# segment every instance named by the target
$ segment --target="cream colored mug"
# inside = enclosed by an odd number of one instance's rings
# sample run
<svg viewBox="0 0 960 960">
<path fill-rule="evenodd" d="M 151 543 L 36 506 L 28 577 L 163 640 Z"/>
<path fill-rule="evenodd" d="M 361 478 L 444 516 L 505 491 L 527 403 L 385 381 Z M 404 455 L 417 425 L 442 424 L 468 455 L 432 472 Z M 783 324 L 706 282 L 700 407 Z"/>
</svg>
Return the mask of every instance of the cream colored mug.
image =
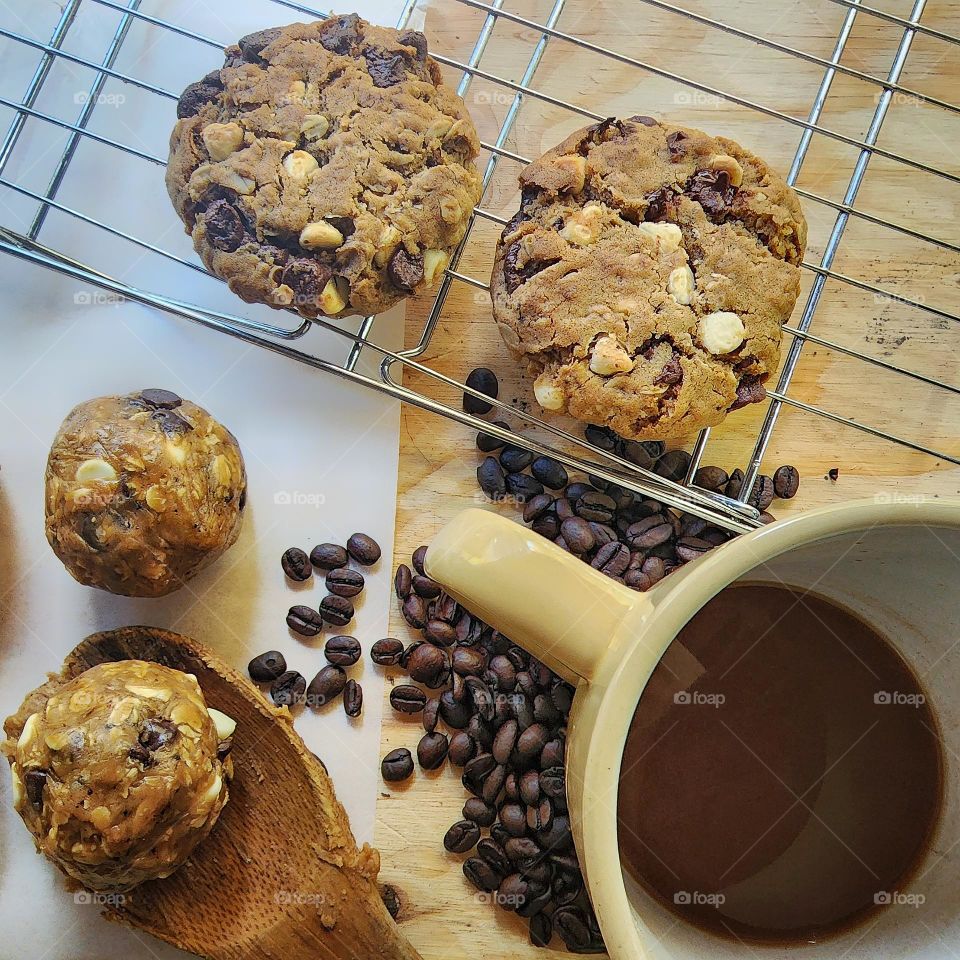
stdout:
<svg viewBox="0 0 960 960">
<path fill-rule="evenodd" d="M 811 960 L 941 960 L 960 955 L 960 574 L 960 500 L 917 503 L 855 502 L 802 514 L 745 535 L 683 567 L 645 593 L 637 593 L 611 580 L 530 530 L 490 512 L 468 509 L 448 524 L 429 547 L 426 571 L 469 609 L 577 685 L 568 734 L 567 785 L 571 824 L 584 875 L 609 953 L 616 960 L 769 960 L 802 956 Z M 943 814 L 924 863 L 892 905 L 866 922 L 817 945 L 786 947 L 745 945 L 719 939 L 675 918 L 623 873 L 618 853 L 617 802 L 621 758 L 636 705 L 655 666 L 679 631 L 713 596 L 732 583 L 745 580 L 786 584 L 820 594 L 857 614 L 892 642 L 924 683 L 944 734 L 945 794 Z"/>
</svg>

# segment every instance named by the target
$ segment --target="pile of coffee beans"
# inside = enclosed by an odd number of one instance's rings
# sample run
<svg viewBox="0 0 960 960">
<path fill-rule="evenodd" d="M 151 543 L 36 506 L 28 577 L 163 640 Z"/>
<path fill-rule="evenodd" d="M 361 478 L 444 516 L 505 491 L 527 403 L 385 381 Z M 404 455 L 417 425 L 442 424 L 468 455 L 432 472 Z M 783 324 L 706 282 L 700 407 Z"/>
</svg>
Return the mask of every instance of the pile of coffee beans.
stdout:
<svg viewBox="0 0 960 960">
<path fill-rule="evenodd" d="M 604 950 L 599 928 L 584 887 L 570 831 L 565 790 L 566 726 L 574 689 L 507 638 L 458 605 L 424 571 L 425 546 L 416 550 L 410 565 L 401 564 L 396 571 L 395 589 L 404 619 L 419 637 L 408 644 L 389 637 L 375 642 L 370 654 L 377 664 L 401 667 L 410 679 L 393 685 L 389 700 L 396 712 L 420 717 L 424 732 L 416 748 L 416 765 L 433 771 L 448 763 L 459 770 L 468 795 L 460 819 L 447 830 L 443 843 L 448 852 L 464 857 L 461 868 L 469 882 L 498 905 L 528 919 L 531 942 L 545 947 L 556 935 L 575 953 L 592 953 Z M 415 770 L 414 754 L 408 748 L 396 748 L 383 757 L 380 770 L 386 782 L 407 780 Z"/>
<path fill-rule="evenodd" d="M 349 566 L 351 560 L 357 565 L 368 567 L 377 563 L 381 556 L 381 548 L 374 539 L 364 533 L 354 533 L 344 546 L 332 543 L 317 544 L 309 554 L 298 547 L 289 547 L 281 556 L 281 568 L 290 581 L 303 582 L 313 577 L 314 568 L 323 574 L 327 593 L 316 609 L 303 604 L 292 605 L 286 616 L 287 627 L 302 637 L 316 637 L 326 626 L 344 627 L 353 620 L 355 612 L 352 600 L 366 587 L 363 573 Z M 249 675 L 256 683 L 269 684 L 270 699 L 278 706 L 292 707 L 302 705 L 318 708 L 340 697 L 345 713 L 353 719 L 362 713 L 363 693 L 360 684 L 347 676 L 346 669 L 359 662 L 362 646 L 353 636 L 337 635 L 326 640 L 324 653 L 327 663 L 308 684 L 304 676 L 296 671 L 288 670 L 285 659 L 280 651 L 268 651 L 252 659 L 248 666 Z"/>
</svg>

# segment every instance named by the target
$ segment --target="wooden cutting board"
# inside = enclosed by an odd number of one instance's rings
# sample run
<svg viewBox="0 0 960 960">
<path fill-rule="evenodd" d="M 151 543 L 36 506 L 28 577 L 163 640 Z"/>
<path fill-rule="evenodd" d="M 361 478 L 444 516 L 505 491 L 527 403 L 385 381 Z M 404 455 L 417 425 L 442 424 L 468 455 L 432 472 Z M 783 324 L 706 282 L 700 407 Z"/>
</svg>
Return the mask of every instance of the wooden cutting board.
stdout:
<svg viewBox="0 0 960 960">
<path fill-rule="evenodd" d="M 529 947 L 525 922 L 483 901 L 461 876 L 462 857 L 446 854 L 440 840 L 466 799 L 457 775 L 446 768 L 436 773 L 418 772 L 406 787 L 383 786 L 378 800 L 376 842 L 383 855 L 382 877 L 402 891 L 402 927 L 427 960 L 506 956 L 546 960 L 554 953 Z M 641 2 L 569 0 L 558 28 L 802 118 L 806 117 L 824 68 L 765 49 Z M 764 473 L 788 461 L 804 476 L 797 499 L 771 508 L 780 516 L 853 497 L 942 496 L 960 494 L 960 472 L 955 466 L 799 411 L 785 409 L 764 460 Z M 800 130 L 553 38 L 532 85 L 601 114 L 647 113 L 732 136 L 786 172 L 797 146 Z M 958 456 L 958 397 L 810 343 L 806 345 L 790 396 Z M 475 472 L 479 459 L 470 431 L 407 406 L 402 417 L 396 558 L 403 562 L 460 509 L 478 504 Z M 954 323 L 836 282 L 829 282 L 812 329 L 818 336 L 946 382 L 960 384 Z M 956 314 L 960 308 L 959 256 L 860 221 L 852 221 L 834 267 L 838 271 Z M 462 380 L 473 366 L 488 365 L 500 375 L 502 398 L 524 400 L 529 396 L 490 319 L 487 293 L 455 281 L 424 360 L 431 368 Z M 960 187 L 875 156 L 857 207 L 957 244 Z M 847 8 L 832 2 L 681 0 L 683 7 L 828 59 Z M 960 117 L 896 94 L 879 145 L 960 174 L 953 148 L 960 133 Z M 917 37 L 901 83 L 951 102 L 960 102 L 960 50 L 933 37 Z M 587 121 L 559 108 L 529 99 L 505 148 L 531 158 Z M 816 135 L 797 184 L 838 203 L 843 197 L 858 151 Z M 483 20 L 483 13 L 449 0 L 425 4 L 430 47 L 465 62 Z M 860 13 L 841 62 L 856 70 L 885 77 L 901 35 L 899 27 Z M 850 137 L 863 137 L 880 88 L 848 76 L 837 76 L 821 123 Z M 480 68 L 518 82 L 539 34 L 503 19 L 497 25 Z M 739 411 L 712 435 L 704 461 L 732 469 L 747 460 L 766 406 Z M 478 78 L 465 98 L 486 142 L 493 142 L 514 91 Z M 485 283 L 499 226 L 480 221 L 472 234 L 459 270 Z M 503 159 L 482 204 L 507 218 L 516 210 L 518 163 Z M 818 263 L 837 210 L 809 200 L 803 202 L 810 225 L 809 262 Z M 385 705 L 381 748 L 414 747 L 422 733 L 419 722 L 401 719 Z M 957 34 L 959 0 L 941 0 L 922 18 L 925 25 Z M 505 9 L 543 23 L 551 5 L 545 0 L 511 0 Z M 408 309 L 407 344 L 417 343 L 429 302 Z M 422 376 L 406 374 L 406 385 L 456 403 Z M 875 5 L 899 16 L 909 16 L 910 5 L 898 0 Z M 395 611 L 391 635 L 410 640 L 409 630 Z M 797 324 L 813 275 L 805 270 L 803 293 L 792 323 Z M 836 482 L 826 478 L 831 466 L 841 471 Z"/>
</svg>

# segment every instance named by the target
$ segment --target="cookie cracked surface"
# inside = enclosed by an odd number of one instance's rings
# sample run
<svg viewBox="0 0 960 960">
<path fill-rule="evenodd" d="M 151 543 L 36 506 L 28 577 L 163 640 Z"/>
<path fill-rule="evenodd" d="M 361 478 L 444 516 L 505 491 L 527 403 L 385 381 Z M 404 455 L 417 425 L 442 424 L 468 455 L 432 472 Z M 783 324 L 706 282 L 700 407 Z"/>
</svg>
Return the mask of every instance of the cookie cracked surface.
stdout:
<svg viewBox="0 0 960 960">
<path fill-rule="evenodd" d="M 306 317 L 377 313 L 439 280 L 481 194 L 481 179 L 474 165 L 480 142 L 461 98 L 444 84 L 422 33 L 372 26 L 353 14 L 261 31 L 226 49 L 225 66 L 186 88 L 179 100 L 166 177 L 168 193 L 206 267 L 246 301 L 293 308 Z"/>
<path fill-rule="evenodd" d="M 504 229 L 497 250 L 491 283 L 494 316 L 506 345 L 529 365 L 537 401 L 545 410 L 564 411 L 585 422 L 608 426 L 624 438 L 676 439 L 721 422 L 730 410 L 765 399 L 764 381 L 778 368 L 782 324 L 788 319 L 799 293 L 799 266 L 806 242 L 806 225 L 796 193 L 763 162 L 731 140 L 641 116 L 623 120 L 608 120 L 576 132 L 522 171 L 522 208 Z"/>
</svg>

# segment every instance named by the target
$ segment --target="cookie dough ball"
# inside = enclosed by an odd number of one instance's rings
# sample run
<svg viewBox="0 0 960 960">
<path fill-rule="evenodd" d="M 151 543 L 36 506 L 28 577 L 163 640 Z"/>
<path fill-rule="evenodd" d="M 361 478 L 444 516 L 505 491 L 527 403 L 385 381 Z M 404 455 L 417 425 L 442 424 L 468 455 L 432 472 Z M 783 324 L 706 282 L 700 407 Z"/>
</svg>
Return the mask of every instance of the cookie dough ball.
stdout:
<svg viewBox="0 0 960 960">
<path fill-rule="evenodd" d="M 242 456 L 234 436 L 202 408 L 166 390 L 148 389 L 133 394 L 92 399 L 76 407 L 64 421 L 53 443 L 46 469 L 46 536 L 55 553 L 78 582 L 127 596 L 158 597 L 172 592 L 223 553 L 239 536 L 246 495 L 246 475 Z"/>
<path fill-rule="evenodd" d="M 92 890 L 124 891 L 142 882 L 170 875 L 212 829 L 227 801 L 232 767 L 229 750 L 234 723 L 222 713 L 208 710 L 195 676 L 142 660 L 100 664 L 59 687 L 45 701 L 36 697 L 44 688 L 27 698 L 24 709 L 39 708 L 27 716 L 17 742 L 4 744 L 11 766 L 14 804 L 40 850 L 66 874 Z"/>
<path fill-rule="evenodd" d="M 261 31 L 226 49 L 225 66 L 186 88 L 179 100 L 166 177 L 168 192 L 204 264 L 246 301 L 293 309 L 308 317 L 379 313 L 408 295 L 430 288 L 442 277 L 452 252 L 463 237 L 483 186 L 474 164 L 480 140 L 460 97 L 444 83 L 422 32 L 375 27 L 353 14 Z"/>
<path fill-rule="evenodd" d="M 722 421 L 730 410 L 765 399 L 764 383 L 778 368 L 782 327 L 796 303 L 807 228 L 796 193 L 765 163 L 731 140 L 642 116 L 608 121 L 578 131 L 523 170 L 521 209 L 502 231 L 490 284 L 495 318 L 507 347 L 526 362 L 540 407 L 610 428 L 623 437 L 641 440 L 681 438 Z"/>
</svg>

